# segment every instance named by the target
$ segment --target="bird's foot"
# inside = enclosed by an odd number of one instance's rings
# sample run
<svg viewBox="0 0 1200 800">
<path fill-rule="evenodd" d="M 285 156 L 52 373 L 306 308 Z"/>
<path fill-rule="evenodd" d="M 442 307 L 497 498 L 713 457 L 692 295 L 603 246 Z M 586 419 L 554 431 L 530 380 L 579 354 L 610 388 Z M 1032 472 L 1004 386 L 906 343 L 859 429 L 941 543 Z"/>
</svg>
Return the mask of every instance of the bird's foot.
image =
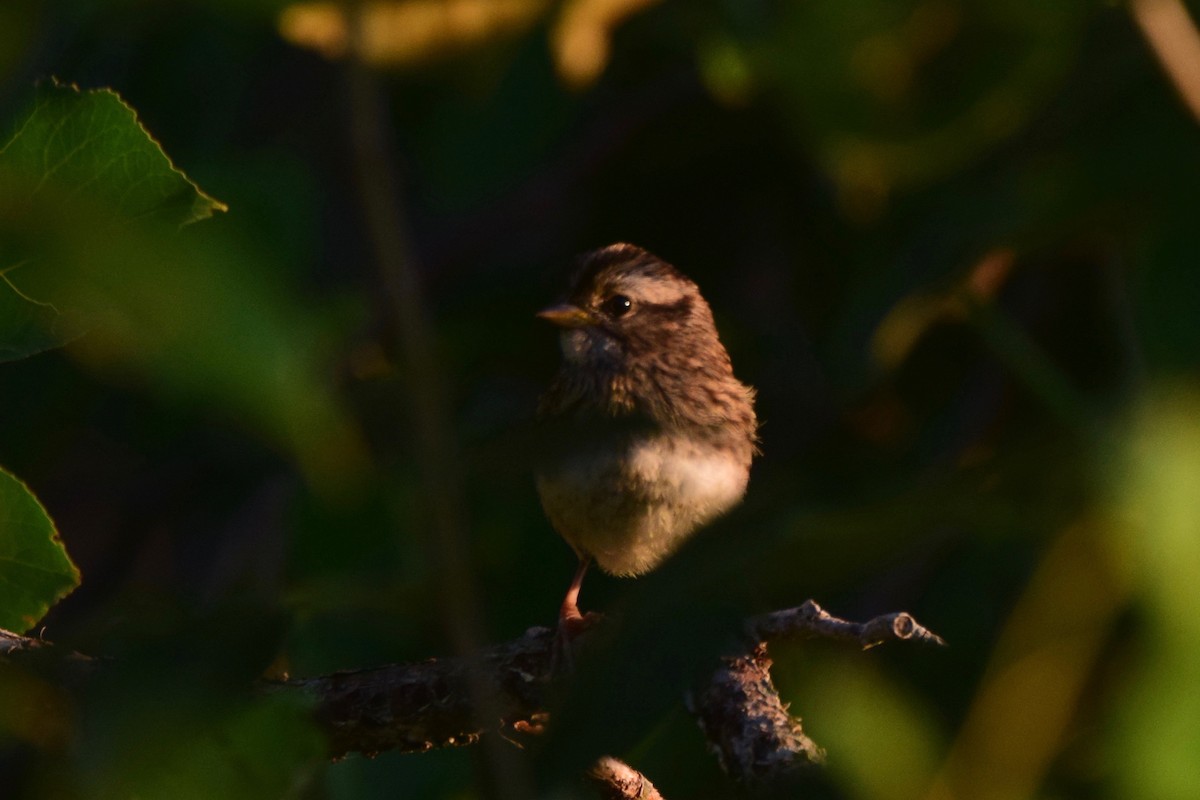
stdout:
<svg viewBox="0 0 1200 800">
<path fill-rule="evenodd" d="M 560 611 L 554 638 L 551 666 L 552 676 L 574 673 L 577 638 L 604 619 L 603 615 L 595 612 L 581 613 L 577 607 L 564 606 Z"/>
<path fill-rule="evenodd" d="M 604 615 L 597 612 L 582 613 L 576 608 L 562 610 L 558 619 L 558 631 L 573 639 L 579 636 L 604 619 Z"/>
</svg>

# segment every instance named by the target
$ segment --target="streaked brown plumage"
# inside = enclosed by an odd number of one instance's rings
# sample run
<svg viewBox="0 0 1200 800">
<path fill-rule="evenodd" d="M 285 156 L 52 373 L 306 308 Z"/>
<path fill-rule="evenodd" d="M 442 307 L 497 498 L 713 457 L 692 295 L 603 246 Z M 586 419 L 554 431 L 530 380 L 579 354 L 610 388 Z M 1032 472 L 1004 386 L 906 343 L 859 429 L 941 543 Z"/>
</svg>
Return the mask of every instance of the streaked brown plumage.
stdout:
<svg viewBox="0 0 1200 800">
<path fill-rule="evenodd" d="M 541 400 L 540 417 L 554 429 L 553 446 L 537 466 L 537 485 L 544 509 L 554 528 L 577 552 L 581 565 L 561 609 L 560 620 L 579 620 L 576 602 L 580 582 L 590 559 L 611 574 L 633 576 L 652 570 L 700 527 L 736 505 L 743 497 L 756 444 L 757 421 L 753 408 L 753 390 L 734 378 L 730 360 L 718 336 L 711 312 L 695 284 L 670 265 L 635 245 L 616 244 L 582 256 L 567 301 L 538 314 L 561 327 L 562 367 Z"/>
</svg>

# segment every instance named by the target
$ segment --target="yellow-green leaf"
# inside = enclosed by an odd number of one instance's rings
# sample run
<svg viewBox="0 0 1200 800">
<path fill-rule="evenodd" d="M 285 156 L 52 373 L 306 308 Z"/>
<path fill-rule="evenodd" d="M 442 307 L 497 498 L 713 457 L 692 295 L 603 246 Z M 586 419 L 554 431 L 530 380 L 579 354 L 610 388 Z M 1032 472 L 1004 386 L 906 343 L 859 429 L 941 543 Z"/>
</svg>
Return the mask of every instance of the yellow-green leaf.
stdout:
<svg viewBox="0 0 1200 800">
<path fill-rule="evenodd" d="M 52 605 L 72 591 L 80 582 L 79 572 L 66 553 L 54 524 L 32 492 L 16 478 L 0 468 L 0 628 L 23 632 L 35 626 Z"/>
</svg>

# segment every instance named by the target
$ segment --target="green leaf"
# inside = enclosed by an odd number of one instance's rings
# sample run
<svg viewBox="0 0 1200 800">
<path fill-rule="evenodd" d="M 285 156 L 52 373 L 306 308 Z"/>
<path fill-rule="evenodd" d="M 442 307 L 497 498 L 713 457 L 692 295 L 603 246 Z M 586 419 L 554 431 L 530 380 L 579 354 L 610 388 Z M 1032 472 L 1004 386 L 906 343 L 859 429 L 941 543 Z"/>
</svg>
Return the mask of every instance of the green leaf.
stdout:
<svg viewBox="0 0 1200 800">
<path fill-rule="evenodd" d="M 40 88 L 36 105 L 0 154 L 0 361 L 23 357 L 67 342 L 88 330 L 72 347 L 71 356 L 113 379 L 143 387 L 207 413 L 217 412 L 235 418 L 295 455 L 311 479 L 330 486 L 354 480 L 364 462 L 361 440 L 335 398 L 325 363 L 326 339 L 318 318 L 277 279 L 284 269 L 253 237 L 235 237 L 229 226 L 179 227 L 225 209 L 175 169 L 120 97 L 108 90 L 84 92 L 55 83 Z"/>
<path fill-rule="evenodd" d="M 15 205 L 38 202 L 40 195 L 51 194 L 65 211 L 79 197 L 101 205 L 119 220 L 158 220 L 179 226 L 207 218 L 227 207 L 205 193 L 178 170 L 138 120 L 135 111 L 110 89 L 84 91 L 52 80 L 39 87 L 33 107 L 0 150 L 0 183 L 17 196 L 10 198 Z M 64 315 L 53 305 L 33 296 L 19 284 L 16 267 L 40 259 L 37 243 L 24 247 L 10 241 L 0 245 L 0 361 L 20 359 L 67 343 L 85 330 L 71 314 Z"/>
<path fill-rule="evenodd" d="M 174 797 L 184 799 L 286 797 L 303 785 L 305 775 L 323 760 L 324 744 L 306 709 L 284 698 L 268 697 L 256 705 L 240 710 L 177 749 L 161 762 L 143 764 L 130 783 L 146 792 L 143 796 Z"/>
<path fill-rule="evenodd" d="M 225 205 L 204 193 L 174 165 L 138 120 L 135 111 L 111 88 L 86 91 L 53 80 L 40 86 L 31 112 L 0 151 L 0 175 L 36 179 L 34 194 L 51 182 L 68 191 L 105 201 L 117 215 L 132 219 L 153 217 L 181 224 L 207 219 L 216 211 L 228 210 Z"/>
<path fill-rule="evenodd" d="M 120 693 L 103 698 L 115 705 L 103 707 L 104 714 L 95 718 L 80 748 L 93 754 L 91 761 L 80 759 L 83 768 L 73 779 L 90 788 L 90 796 L 160 798 L 176 800 L 249 800 L 308 796 L 304 790 L 321 769 L 326 757 L 325 743 L 312 718 L 310 707 L 294 698 L 275 695 L 243 698 L 235 705 L 201 681 L 172 686 L 178 677 L 159 674 L 145 677 L 139 691 L 122 684 Z M 173 703 L 155 703 L 151 698 L 174 697 Z"/>
<path fill-rule="evenodd" d="M 0 628 L 22 632 L 34 627 L 52 605 L 72 591 L 80 582 L 79 572 L 66 553 L 53 523 L 37 499 L 23 483 L 0 468 Z"/>
<path fill-rule="evenodd" d="M 10 273 L 16 270 L 16 266 L 0 271 L 0 361 L 20 359 L 48 349 L 52 349 L 73 338 L 80 332 L 71 321 L 71 317 L 62 315 L 52 304 L 38 301 L 25 295 L 10 279 Z"/>
</svg>

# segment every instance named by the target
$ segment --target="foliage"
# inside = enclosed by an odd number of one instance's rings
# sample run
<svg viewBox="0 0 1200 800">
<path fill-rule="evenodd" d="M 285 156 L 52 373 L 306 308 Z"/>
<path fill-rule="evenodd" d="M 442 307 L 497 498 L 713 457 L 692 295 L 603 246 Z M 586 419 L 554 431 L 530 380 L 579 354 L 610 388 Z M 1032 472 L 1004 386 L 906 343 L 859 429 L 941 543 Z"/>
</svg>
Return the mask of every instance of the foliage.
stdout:
<svg viewBox="0 0 1200 800">
<path fill-rule="evenodd" d="M 7 472 L 0 470 L 0 547 L 0 623 L 5 629 L 23 631 L 33 627 L 52 605 L 78 585 L 79 573 L 68 557 L 52 521 L 27 487 Z"/>
<path fill-rule="evenodd" d="M 1198 133 L 1154 15 L 1188 14 L 1175 0 L 1118 4 L 866 0 L 854 3 L 465 0 L 366 4 L 362 45 L 387 114 L 372 121 L 345 57 L 353 27 L 339 4 L 194 2 L 166 7 L 130 0 L 15 1 L 0 9 L 0 408 L 0 463 L 38 492 L 0 471 L 0 585 L 0 626 L 46 625 L 46 637 L 122 665 L 103 685 L 66 697 L 36 675 L 0 670 L 0 748 L 16 796 L 485 797 L 468 750 L 326 764 L 302 710 L 249 699 L 243 691 L 262 672 L 304 674 L 449 652 L 460 585 L 443 572 L 446 551 L 428 536 L 448 506 L 419 460 L 425 380 L 444 386 L 445 451 L 465 490 L 448 505 L 466 520 L 470 541 L 450 559 L 470 566 L 478 600 L 472 625 L 494 640 L 550 620 L 573 564 L 542 518 L 528 475 L 530 416 L 558 354 L 531 314 L 561 291 L 572 254 L 619 239 L 646 245 L 694 276 L 713 306 L 739 376 L 757 386 L 764 443 L 746 506 L 654 575 L 629 584 L 590 575 L 582 604 L 621 615 L 625 627 L 555 716 L 563 733 L 522 758 L 544 786 L 567 786 L 597 752 L 627 756 L 670 798 L 731 796 L 676 699 L 740 614 L 814 598 L 845 617 L 906 608 L 951 641 L 948 650 L 848 652 L 812 642 L 774 651 L 776 678 L 831 760 L 809 794 L 853 798 L 1196 795 L 1198 633 L 1188 607 L 1197 577 L 1197 260 Z M 418 374 L 399 360 L 390 275 L 375 264 L 397 250 L 416 271 L 439 374 Z M 363 130 L 375 128 L 398 163 L 362 163 Z M 380 193 L 405 228 L 385 238 L 369 220 Z M 26 561 L 51 566 L 11 576 Z"/>
<path fill-rule="evenodd" d="M 161 150 L 138 124 L 133 111 L 111 90 L 80 94 L 78 90 L 52 82 L 40 88 L 34 108 L 21 119 L 13 136 L 0 149 L 0 176 L 7 188 L 6 199 L 10 213 L 19 214 L 22 206 L 34 204 L 36 195 L 59 187 L 69 192 L 85 191 L 90 199 L 104 204 L 119 216 L 134 219 L 154 217 L 183 224 L 203 218 L 224 207 L 198 190 L 183 174 L 174 169 Z M 22 259 L 9 249 L 0 296 L 5 312 L 0 333 L 0 352 L 5 360 L 22 358 L 68 342 L 82 332 L 50 304 L 27 296 L 15 283 L 17 269 L 37 257 L 36 251 Z M 27 188 L 26 196 L 17 196 L 18 186 Z"/>
</svg>

